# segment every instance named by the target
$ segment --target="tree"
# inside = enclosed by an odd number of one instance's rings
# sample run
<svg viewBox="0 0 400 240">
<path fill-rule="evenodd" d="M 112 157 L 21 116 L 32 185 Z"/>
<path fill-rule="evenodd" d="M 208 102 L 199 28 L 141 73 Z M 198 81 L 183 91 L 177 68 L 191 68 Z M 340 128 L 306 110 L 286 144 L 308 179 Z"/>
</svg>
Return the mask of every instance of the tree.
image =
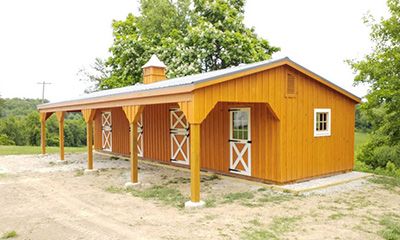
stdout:
<svg viewBox="0 0 400 240">
<path fill-rule="evenodd" d="M 372 120 L 373 138 L 363 149 L 364 153 L 359 155 L 360 160 L 371 162 L 376 166 L 384 166 L 388 161 L 395 162 L 398 168 L 400 165 L 400 67 L 400 4 L 399 0 L 388 0 L 387 3 L 391 16 L 386 19 L 381 19 L 378 23 L 371 17 L 366 17 L 366 22 L 371 28 L 371 33 L 370 37 L 374 44 L 373 52 L 367 55 L 364 59 L 357 61 L 348 61 L 357 74 L 354 85 L 367 84 L 371 87 L 366 96 L 366 102 L 362 104 L 361 110 Z"/>
<path fill-rule="evenodd" d="M 258 36 L 253 28 L 248 28 L 243 24 L 244 14 L 244 6 L 245 0 L 179 0 L 175 1 L 163 0 L 141 0 L 140 17 L 129 14 L 124 21 L 113 21 L 113 28 L 114 42 L 110 49 L 111 57 L 106 60 L 103 66 L 110 69 L 110 75 L 100 79 L 93 78 L 92 80 L 99 89 L 105 89 L 126 86 L 142 81 L 142 67 L 148 60 L 153 53 L 157 54 L 168 66 L 167 76 L 171 78 L 197 73 L 215 70 L 237 65 L 241 63 L 249 63 L 269 59 L 274 52 L 279 51 L 277 47 L 270 46 L 268 41 Z"/>
</svg>

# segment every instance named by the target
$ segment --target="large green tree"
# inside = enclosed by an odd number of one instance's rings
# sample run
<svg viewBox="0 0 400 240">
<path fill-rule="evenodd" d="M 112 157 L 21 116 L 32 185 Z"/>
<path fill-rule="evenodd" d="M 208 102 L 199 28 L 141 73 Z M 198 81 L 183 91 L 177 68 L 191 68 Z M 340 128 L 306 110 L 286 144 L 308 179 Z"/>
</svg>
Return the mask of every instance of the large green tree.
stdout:
<svg viewBox="0 0 400 240">
<path fill-rule="evenodd" d="M 279 50 L 279 48 L 271 46 L 268 41 L 258 36 L 253 28 L 249 28 L 244 25 L 244 8 L 245 0 L 140 0 L 140 16 L 135 16 L 130 13 L 124 21 L 113 21 L 113 30 L 114 42 L 110 49 L 111 56 L 105 62 L 105 68 L 109 70 L 109 75 L 99 78 L 90 78 L 100 90 L 131 85 L 142 80 L 142 67 L 152 54 L 157 54 L 168 67 L 167 72 L 168 77 L 174 77 L 220 69 L 244 63 L 249 63 L 269 59 L 273 53 Z"/>
<path fill-rule="evenodd" d="M 366 84 L 371 87 L 366 96 L 366 102 L 362 104 L 362 109 L 371 120 L 373 131 L 373 136 L 371 141 L 363 148 L 363 152 L 359 156 L 360 160 L 364 161 L 375 167 L 383 167 L 390 161 L 400 167 L 400 64 L 400 0 L 388 0 L 387 3 L 390 13 L 390 17 L 376 21 L 370 17 L 366 18 L 366 22 L 371 26 L 371 39 L 374 44 L 373 52 L 365 56 L 363 60 L 349 62 L 357 74 L 354 85 Z"/>
</svg>

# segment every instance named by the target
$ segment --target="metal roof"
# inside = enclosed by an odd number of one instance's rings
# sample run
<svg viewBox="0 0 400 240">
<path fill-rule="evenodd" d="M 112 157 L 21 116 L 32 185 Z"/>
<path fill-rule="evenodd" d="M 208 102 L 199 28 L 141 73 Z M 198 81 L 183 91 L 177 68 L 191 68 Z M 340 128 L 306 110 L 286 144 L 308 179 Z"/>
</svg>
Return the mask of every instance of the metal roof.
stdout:
<svg viewBox="0 0 400 240">
<path fill-rule="evenodd" d="M 89 93 L 76 98 L 64 101 L 49 103 L 38 105 L 38 109 L 39 108 L 50 106 L 54 104 L 58 104 L 79 101 L 79 100 L 98 99 L 102 99 L 100 98 L 131 93 L 136 93 L 149 91 L 180 86 L 190 85 L 194 85 L 198 83 L 209 81 L 235 74 L 263 67 L 284 61 L 289 62 L 313 74 L 327 82 L 342 90 L 352 96 L 359 99 L 360 98 L 318 75 L 298 64 L 294 62 L 287 57 L 283 57 L 285 58 L 274 59 L 248 64 L 241 64 L 238 66 L 197 74 L 181 77 L 169 79 L 147 84 L 137 83 L 135 85 L 119 88 L 112 89 Z"/>
</svg>

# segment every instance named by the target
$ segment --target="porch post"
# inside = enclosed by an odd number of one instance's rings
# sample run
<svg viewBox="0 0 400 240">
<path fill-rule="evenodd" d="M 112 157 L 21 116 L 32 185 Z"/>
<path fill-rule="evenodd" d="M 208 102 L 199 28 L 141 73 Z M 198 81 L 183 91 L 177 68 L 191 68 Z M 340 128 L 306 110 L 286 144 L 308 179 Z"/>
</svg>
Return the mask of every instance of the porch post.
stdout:
<svg viewBox="0 0 400 240">
<path fill-rule="evenodd" d="M 204 202 L 200 200 L 200 148 L 201 123 L 204 119 L 208 112 L 209 111 L 204 111 L 201 115 L 201 112 L 195 112 L 195 110 L 198 106 L 192 101 L 187 101 L 185 102 L 178 102 L 180 108 L 184 113 L 190 124 L 190 160 L 191 182 L 191 200 L 185 203 L 185 208 L 198 208 L 206 206 Z"/>
<path fill-rule="evenodd" d="M 60 156 L 60 160 L 64 160 L 64 112 L 56 112 L 56 116 L 59 123 L 59 140 Z"/>
<path fill-rule="evenodd" d="M 87 133 L 87 150 L 88 156 L 87 169 L 84 171 L 89 172 L 94 171 L 93 168 L 93 121 L 95 114 L 95 110 L 93 109 L 84 109 L 83 111 L 82 109 L 82 114 L 86 123 Z"/>
<path fill-rule="evenodd" d="M 137 141 L 137 121 L 134 121 L 130 123 L 130 153 L 131 173 L 131 182 L 134 183 L 138 183 L 138 160 Z"/>
<path fill-rule="evenodd" d="M 140 184 L 138 180 L 138 161 L 137 138 L 137 125 L 138 119 L 143 109 L 143 106 L 136 105 L 134 106 L 125 106 L 124 105 L 123 110 L 127 118 L 130 125 L 129 143 L 130 145 L 130 157 L 131 171 L 130 182 L 125 183 L 125 188 L 131 188 Z"/>
<path fill-rule="evenodd" d="M 93 134 L 93 125 L 92 121 L 88 121 L 90 122 L 87 122 L 87 146 L 88 156 L 87 169 L 92 170 L 93 170 L 93 138 L 92 140 Z"/>
<path fill-rule="evenodd" d="M 191 202 L 194 203 L 200 203 L 200 128 L 201 124 L 195 123 L 197 124 L 191 124 L 190 127 L 190 160 L 191 180 Z"/>
<path fill-rule="evenodd" d="M 46 154 L 46 121 L 48 117 L 51 115 L 45 112 L 40 112 L 41 131 L 41 154 Z"/>
</svg>

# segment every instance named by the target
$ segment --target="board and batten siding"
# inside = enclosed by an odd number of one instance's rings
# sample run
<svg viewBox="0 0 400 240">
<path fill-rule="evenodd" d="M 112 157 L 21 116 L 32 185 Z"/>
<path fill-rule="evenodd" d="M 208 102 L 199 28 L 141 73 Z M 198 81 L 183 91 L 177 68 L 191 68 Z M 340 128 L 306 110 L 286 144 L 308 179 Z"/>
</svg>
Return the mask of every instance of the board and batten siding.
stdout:
<svg viewBox="0 0 400 240">
<path fill-rule="evenodd" d="M 307 76 L 288 66 L 281 66 L 275 68 L 197 89 L 193 93 L 196 107 L 195 114 L 206 115 L 201 125 L 201 168 L 218 172 L 229 173 L 229 117 L 228 108 L 233 107 L 251 107 L 252 161 L 252 176 L 258 179 L 284 183 L 339 172 L 352 170 L 354 161 L 354 115 L 356 102 Z M 165 162 L 169 164 L 171 151 L 169 131 L 169 108 L 179 106 L 176 104 L 161 104 L 157 105 L 146 105 L 143 111 L 144 135 L 144 158 Z M 129 138 L 128 123 L 121 108 L 112 109 L 113 133 L 113 152 L 128 155 L 129 151 Z M 323 137 L 314 137 L 314 108 L 331 108 L 331 136 Z M 101 110 L 97 110 L 95 121 L 95 149 L 101 150 Z M 295 76 L 295 96 L 286 96 L 286 77 L 289 72 Z"/>
<path fill-rule="evenodd" d="M 288 182 L 339 172 L 352 170 L 354 162 L 354 130 L 355 106 L 356 102 L 290 67 L 282 66 L 254 74 L 204 87 L 195 91 L 196 110 L 198 115 L 203 115 L 213 108 L 217 102 L 259 102 L 268 103 L 279 122 L 275 137 L 278 142 L 277 152 L 278 157 L 275 175 L 270 174 L 268 170 L 263 169 L 259 170 L 266 173 L 265 179 L 272 179 L 278 182 Z M 323 137 L 314 137 L 314 108 L 330 108 L 332 121 L 331 130 L 331 136 Z M 296 97 L 287 97 L 286 91 L 286 77 L 289 72 L 295 75 Z"/>
<path fill-rule="evenodd" d="M 94 148 L 97 150 L 102 150 L 102 120 L 101 116 L 102 112 L 111 112 L 112 124 L 112 152 L 117 154 L 128 155 L 130 151 L 129 148 L 129 123 L 121 107 L 116 108 L 108 109 L 100 109 L 96 110 L 96 114 L 94 120 Z"/>
</svg>

